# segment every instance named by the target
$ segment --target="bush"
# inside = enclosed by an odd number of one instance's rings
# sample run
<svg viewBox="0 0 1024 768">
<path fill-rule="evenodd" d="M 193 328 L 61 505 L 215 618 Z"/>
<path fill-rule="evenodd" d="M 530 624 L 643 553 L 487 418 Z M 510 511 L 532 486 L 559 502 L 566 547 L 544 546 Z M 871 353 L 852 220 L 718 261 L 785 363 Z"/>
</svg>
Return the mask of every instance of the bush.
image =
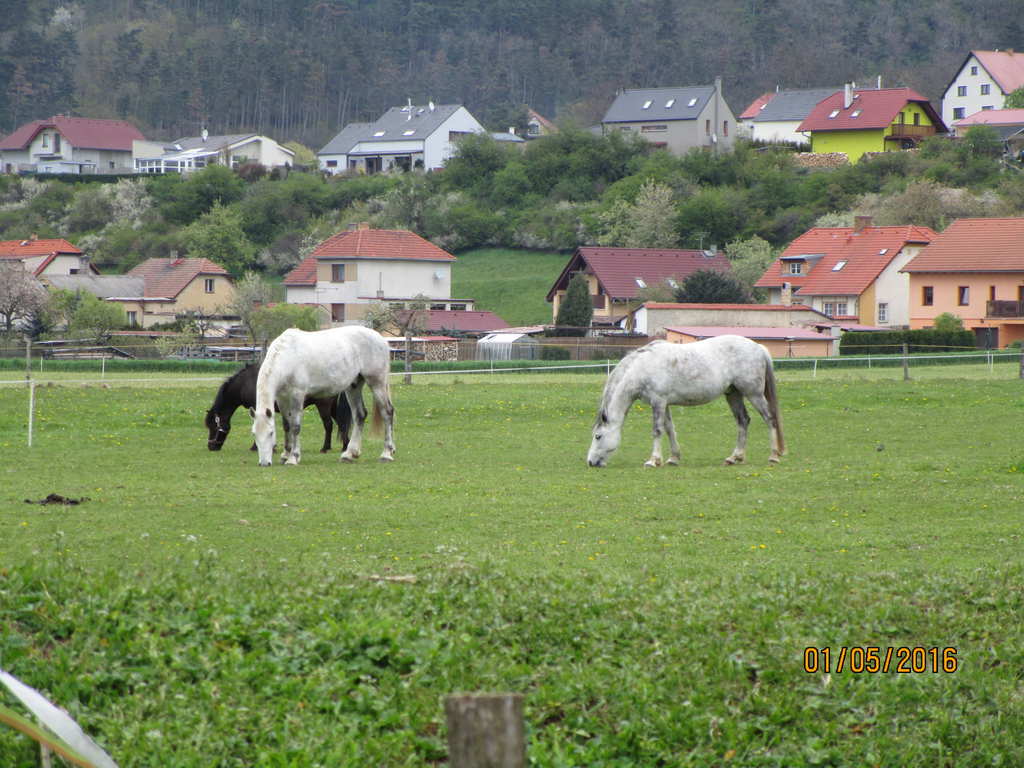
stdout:
<svg viewBox="0 0 1024 768">
<path fill-rule="evenodd" d="M 540 349 L 540 359 L 549 361 L 558 360 L 567 360 L 571 359 L 571 351 L 567 348 L 559 346 L 542 345 Z"/>
<path fill-rule="evenodd" d="M 909 352 L 961 351 L 966 348 L 976 348 L 976 338 L 970 330 L 944 331 L 930 329 L 914 330 L 872 331 L 856 331 L 844 333 L 840 340 L 840 355 L 886 354 L 896 354 L 902 351 L 902 344 L 907 343 Z"/>
</svg>

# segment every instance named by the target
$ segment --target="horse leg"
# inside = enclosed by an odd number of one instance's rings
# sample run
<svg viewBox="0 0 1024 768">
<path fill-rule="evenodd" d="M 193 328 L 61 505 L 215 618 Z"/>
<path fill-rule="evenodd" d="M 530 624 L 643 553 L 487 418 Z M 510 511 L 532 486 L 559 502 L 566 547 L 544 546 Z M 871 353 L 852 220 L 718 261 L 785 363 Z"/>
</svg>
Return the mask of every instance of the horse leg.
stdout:
<svg viewBox="0 0 1024 768">
<path fill-rule="evenodd" d="M 669 440 L 671 455 L 665 464 L 672 465 L 678 465 L 680 460 L 680 449 L 669 405 L 666 404 L 664 416 L 664 428 Z"/>
<path fill-rule="evenodd" d="M 390 396 L 386 372 L 382 379 L 370 382 L 371 390 L 374 398 L 375 420 L 382 419 L 384 424 L 384 449 L 380 457 L 380 461 L 394 461 L 395 446 L 393 436 L 394 408 Z"/>
<path fill-rule="evenodd" d="M 291 428 L 287 434 L 290 439 L 290 450 L 288 445 L 288 441 L 286 438 L 286 450 L 284 464 L 295 465 L 299 463 L 301 457 L 300 440 L 301 424 L 303 411 L 301 404 L 296 407 L 293 403 L 290 420 Z"/>
<path fill-rule="evenodd" d="M 756 392 L 747 396 L 751 403 L 762 417 L 770 431 L 770 450 L 769 463 L 779 463 L 781 454 L 779 446 L 780 442 L 778 425 L 773 415 L 769 404 L 767 400 L 761 392 Z"/>
<path fill-rule="evenodd" d="M 344 395 L 340 395 L 332 401 L 333 416 L 338 426 L 338 438 L 342 445 L 342 450 L 348 447 L 352 422 L 352 412 L 347 399 Z"/>
<path fill-rule="evenodd" d="M 663 463 L 661 451 L 662 436 L 664 431 L 664 426 L 665 416 L 668 407 L 665 401 L 651 400 L 652 414 L 653 443 L 651 456 L 644 464 L 645 467 L 659 467 Z"/>
<path fill-rule="evenodd" d="M 324 441 L 320 453 L 328 453 L 331 448 L 331 441 L 333 428 L 332 407 L 331 402 L 323 399 L 318 399 L 315 403 L 324 428 Z"/>
<path fill-rule="evenodd" d="M 360 377 L 344 392 L 352 414 L 352 429 L 347 446 L 340 457 L 344 461 L 353 461 L 359 457 L 361 452 L 362 433 L 367 414 L 362 393 L 363 379 Z"/>
<path fill-rule="evenodd" d="M 286 463 L 291 451 L 292 431 L 291 423 L 288 418 L 286 411 L 282 410 L 281 411 L 282 422 L 284 434 L 284 448 L 280 458 L 282 464 Z"/>
<path fill-rule="evenodd" d="M 748 429 L 750 419 L 743 401 L 743 393 L 731 387 L 725 394 L 738 426 L 737 442 L 733 453 L 725 459 L 725 464 L 730 465 L 743 462 L 745 457 Z"/>
</svg>

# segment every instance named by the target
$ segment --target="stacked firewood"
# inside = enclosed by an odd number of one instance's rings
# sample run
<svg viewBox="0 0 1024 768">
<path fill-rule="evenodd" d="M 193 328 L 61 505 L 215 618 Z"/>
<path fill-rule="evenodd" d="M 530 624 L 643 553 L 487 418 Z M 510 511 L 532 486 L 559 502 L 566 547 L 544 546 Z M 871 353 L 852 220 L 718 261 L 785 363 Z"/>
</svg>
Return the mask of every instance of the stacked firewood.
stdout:
<svg viewBox="0 0 1024 768">
<path fill-rule="evenodd" d="M 828 153 L 817 153 L 806 152 L 802 153 L 795 153 L 793 157 L 796 164 L 802 167 L 815 168 L 834 168 L 843 166 L 848 164 L 849 160 L 847 154 L 842 152 Z"/>
</svg>

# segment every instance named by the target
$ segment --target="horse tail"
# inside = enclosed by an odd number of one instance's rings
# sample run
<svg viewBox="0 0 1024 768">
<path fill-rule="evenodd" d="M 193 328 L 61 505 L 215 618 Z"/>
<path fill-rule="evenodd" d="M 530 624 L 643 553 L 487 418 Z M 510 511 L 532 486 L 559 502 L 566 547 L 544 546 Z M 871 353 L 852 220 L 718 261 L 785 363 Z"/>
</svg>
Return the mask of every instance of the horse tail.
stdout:
<svg viewBox="0 0 1024 768">
<path fill-rule="evenodd" d="M 770 354 L 765 350 L 765 378 L 764 395 L 768 403 L 772 417 L 775 423 L 778 440 L 778 450 L 781 455 L 786 455 L 786 449 L 782 422 L 772 360 Z"/>
</svg>

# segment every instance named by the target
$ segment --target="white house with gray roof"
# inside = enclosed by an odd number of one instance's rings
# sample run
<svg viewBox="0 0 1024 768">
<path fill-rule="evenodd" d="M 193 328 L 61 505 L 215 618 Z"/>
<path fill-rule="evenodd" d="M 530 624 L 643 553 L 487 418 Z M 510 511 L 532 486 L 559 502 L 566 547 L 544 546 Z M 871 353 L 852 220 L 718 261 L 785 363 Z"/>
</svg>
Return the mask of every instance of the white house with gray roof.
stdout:
<svg viewBox="0 0 1024 768">
<path fill-rule="evenodd" d="M 761 96 L 758 101 L 763 102 L 743 113 L 744 117 L 741 121 L 744 135 L 753 140 L 758 141 L 810 145 L 809 136 L 796 131 L 800 124 L 819 102 L 842 89 L 841 87 L 828 88 L 781 90 Z"/>
<path fill-rule="evenodd" d="M 165 173 L 169 171 L 185 173 L 205 167 L 210 164 L 219 164 L 234 168 L 250 163 L 256 163 L 268 168 L 289 167 L 294 164 L 294 152 L 267 137 L 253 134 L 210 136 L 204 131 L 201 136 L 180 138 L 169 142 L 133 141 L 134 164 L 137 173 Z"/>
<path fill-rule="evenodd" d="M 603 133 L 620 132 L 638 136 L 677 155 L 681 155 L 697 147 L 716 151 L 731 149 L 735 140 L 737 129 L 736 118 L 722 96 L 721 78 L 716 78 L 714 85 L 667 88 L 627 89 L 619 92 L 601 122 Z"/>
<path fill-rule="evenodd" d="M 348 170 L 371 174 L 390 170 L 439 169 L 453 153 L 456 140 L 463 135 L 486 133 L 486 129 L 462 106 L 457 104 L 435 105 L 431 102 L 424 106 L 412 105 L 391 108 L 374 123 L 350 123 L 317 153 L 320 170 L 333 174 Z"/>
</svg>

